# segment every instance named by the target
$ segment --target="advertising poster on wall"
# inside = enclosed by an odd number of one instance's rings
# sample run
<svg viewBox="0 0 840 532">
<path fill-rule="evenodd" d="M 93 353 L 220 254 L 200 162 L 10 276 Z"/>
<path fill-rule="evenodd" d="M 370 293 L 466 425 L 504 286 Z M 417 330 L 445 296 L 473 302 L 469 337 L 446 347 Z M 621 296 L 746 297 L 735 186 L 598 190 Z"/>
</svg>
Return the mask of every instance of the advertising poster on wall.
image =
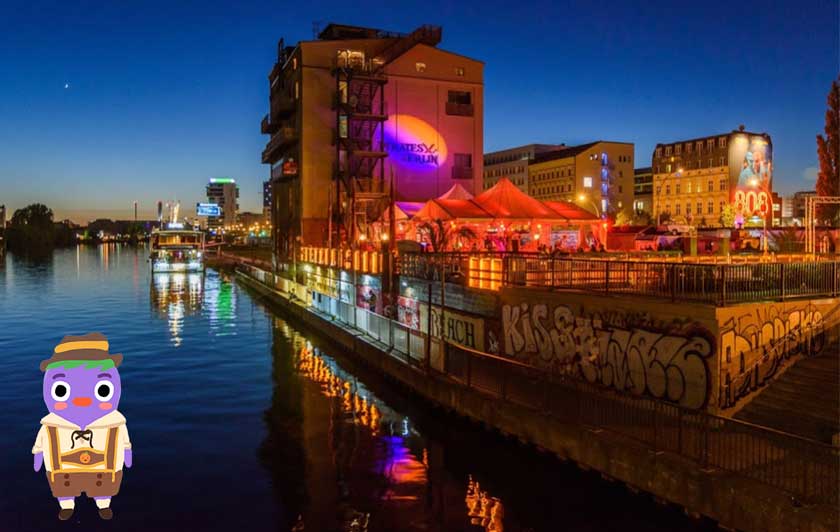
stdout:
<svg viewBox="0 0 840 532">
<path fill-rule="evenodd" d="M 750 135 L 744 133 L 734 135 L 729 142 L 730 202 L 733 206 L 736 214 L 745 218 L 769 215 L 772 204 L 772 144 L 768 136 Z"/>
</svg>

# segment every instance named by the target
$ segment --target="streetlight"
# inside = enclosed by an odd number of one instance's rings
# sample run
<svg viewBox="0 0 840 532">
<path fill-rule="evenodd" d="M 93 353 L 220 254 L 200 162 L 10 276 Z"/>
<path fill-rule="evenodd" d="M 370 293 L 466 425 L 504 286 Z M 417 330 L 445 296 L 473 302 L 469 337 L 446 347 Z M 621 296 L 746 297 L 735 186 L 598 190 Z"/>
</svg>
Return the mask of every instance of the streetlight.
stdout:
<svg viewBox="0 0 840 532">
<path fill-rule="evenodd" d="M 749 181 L 749 185 L 754 188 L 758 188 L 760 192 L 765 192 L 766 196 L 766 200 L 763 204 L 765 209 L 762 213 L 763 229 L 763 242 L 762 247 L 764 256 L 768 255 L 768 244 L 767 221 L 767 215 L 772 213 L 772 199 L 768 188 L 766 184 L 761 184 L 758 178 L 753 177 Z M 763 203 L 759 201 L 759 207 Z M 767 205 L 769 201 L 771 205 Z"/>
<path fill-rule="evenodd" d="M 599 218 L 603 217 L 596 203 L 590 199 L 589 199 L 587 195 L 583 193 L 580 193 L 577 198 L 579 202 L 586 202 L 593 206 L 596 214 Z"/>
</svg>

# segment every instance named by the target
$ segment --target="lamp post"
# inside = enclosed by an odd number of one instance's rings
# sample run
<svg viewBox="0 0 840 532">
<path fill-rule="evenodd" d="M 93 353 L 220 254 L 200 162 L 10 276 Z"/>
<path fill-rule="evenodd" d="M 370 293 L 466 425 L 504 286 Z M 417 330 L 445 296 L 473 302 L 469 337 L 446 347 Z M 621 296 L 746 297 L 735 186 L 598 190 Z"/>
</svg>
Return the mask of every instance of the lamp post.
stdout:
<svg viewBox="0 0 840 532">
<path fill-rule="evenodd" d="M 766 257 L 768 253 L 768 243 L 767 220 L 768 214 L 772 215 L 772 198 L 769 190 L 766 184 L 762 184 L 757 178 L 754 177 L 749 180 L 749 185 L 754 188 L 758 188 L 758 191 L 765 192 L 767 199 L 764 203 L 765 210 L 762 212 L 763 230 L 763 241 L 762 245 L 763 255 Z"/>
<path fill-rule="evenodd" d="M 584 202 L 594 207 L 596 215 L 600 218 L 603 217 L 596 203 L 592 200 L 585 194 L 580 193 L 577 198 L 579 202 Z"/>
</svg>

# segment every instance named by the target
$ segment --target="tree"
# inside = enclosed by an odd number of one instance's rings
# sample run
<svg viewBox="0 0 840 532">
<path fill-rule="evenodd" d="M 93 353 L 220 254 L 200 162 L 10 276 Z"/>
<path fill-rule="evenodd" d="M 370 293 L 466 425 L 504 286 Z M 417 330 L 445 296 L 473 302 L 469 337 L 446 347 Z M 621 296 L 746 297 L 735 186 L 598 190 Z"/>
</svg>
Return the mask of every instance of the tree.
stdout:
<svg viewBox="0 0 840 532">
<path fill-rule="evenodd" d="M 53 212 L 45 205 L 36 203 L 15 211 L 10 222 L 9 228 L 6 232 L 7 246 L 15 252 L 38 252 L 49 251 L 54 247 L 55 233 L 53 221 Z"/>
<path fill-rule="evenodd" d="M 732 228 L 735 223 L 735 211 L 731 205 L 726 205 L 722 211 L 720 215 L 719 221 L 721 225 L 726 228 Z"/>
<path fill-rule="evenodd" d="M 440 219 L 436 219 L 431 222 L 426 222 L 418 226 L 418 230 L 425 236 L 435 252 L 440 252 L 446 250 L 459 240 L 465 240 L 469 241 L 477 238 L 476 234 L 471 228 L 464 226 L 455 228 Z"/>
<path fill-rule="evenodd" d="M 833 82 L 827 98 L 827 109 L 825 117 L 824 135 L 817 135 L 817 151 L 820 166 L 816 186 L 817 196 L 840 196 L 840 148 L 840 76 Z M 821 205 L 818 215 L 818 219 L 836 221 L 840 205 Z"/>
</svg>

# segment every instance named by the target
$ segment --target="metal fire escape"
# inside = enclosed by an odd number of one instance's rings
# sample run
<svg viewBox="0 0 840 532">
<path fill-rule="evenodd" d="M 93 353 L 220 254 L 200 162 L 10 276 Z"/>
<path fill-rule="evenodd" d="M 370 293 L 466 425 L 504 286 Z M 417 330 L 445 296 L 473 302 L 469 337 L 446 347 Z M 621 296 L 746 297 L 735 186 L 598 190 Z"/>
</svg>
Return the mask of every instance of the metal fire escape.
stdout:
<svg viewBox="0 0 840 532">
<path fill-rule="evenodd" d="M 382 51 L 372 58 L 357 50 L 338 50 L 334 67 L 336 124 L 335 128 L 336 162 L 330 236 L 333 242 L 354 242 L 359 235 L 366 234 L 368 224 L 380 216 L 390 199 L 391 191 L 385 180 L 383 159 L 387 156 L 384 143 L 384 123 L 389 117 L 384 95 L 384 87 L 388 80 L 384 70 L 384 66 L 420 42 L 434 47 L 441 40 L 441 27 L 422 26 L 410 34 L 392 39 Z"/>
</svg>

